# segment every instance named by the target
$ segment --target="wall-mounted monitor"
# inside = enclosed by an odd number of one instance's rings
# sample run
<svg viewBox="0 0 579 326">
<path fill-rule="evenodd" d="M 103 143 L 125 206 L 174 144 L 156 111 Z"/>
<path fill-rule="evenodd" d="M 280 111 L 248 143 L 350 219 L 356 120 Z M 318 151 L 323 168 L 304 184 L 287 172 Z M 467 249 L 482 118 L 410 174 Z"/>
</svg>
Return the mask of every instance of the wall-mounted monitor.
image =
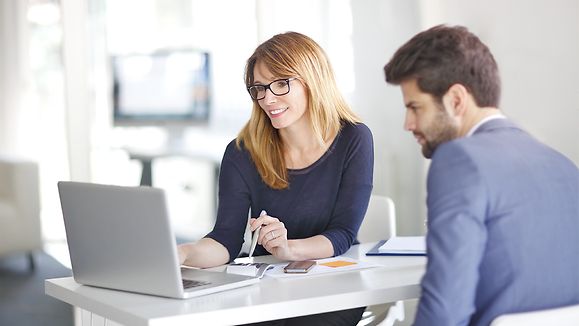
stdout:
<svg viewBox="0 0 579 326">
<path fill-rule="evenodd" d="M 210 84 L 210 57 L 208 52 L 190 49 L 180 49 L 178 50 L 166 50 L 149 53 L 116 55 L 112 57 L 113 95 L 113 120 L 115 126 L 184 126 L 207 123 L 209 119 L 211 103 Z"/>
</svg>

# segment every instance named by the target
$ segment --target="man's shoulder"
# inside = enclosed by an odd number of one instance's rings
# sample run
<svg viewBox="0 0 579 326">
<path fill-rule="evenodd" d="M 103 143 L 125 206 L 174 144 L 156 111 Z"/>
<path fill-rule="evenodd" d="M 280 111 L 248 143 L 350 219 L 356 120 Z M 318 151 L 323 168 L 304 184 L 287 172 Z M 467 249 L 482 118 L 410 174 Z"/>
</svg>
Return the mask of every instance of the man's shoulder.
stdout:
<svg viewBox="0 0 579 326">
<path fill-rule="evenodd" d="M 431 170 L 439 172 L 447 170 L 451 167 L 457 167 L 455 173 L 470 174 L 477 173 L 498 179 L 508 177 L 504 174 L 520 175 L 524 171 L 530 170 L 547 175 L 556 174 L 577 174 L 577 169 L 570 159 L 554 149 L 542 143 L 523 130 L 502 118 L 502 121 L 494 120 L 500 124 L 495 123 L 488 128 L 469 137 L 463 137 L 439 145 L 432 156 Z"/>
<path fill-rule="evenodd" d="M 482 124 L 473 135 L 458 138 L 444 143 L 438 146 L 433 155 L 432 159 L 451 159 L 459 155 L 464 155 L 472 157 L 493 155 L 493 153 L 501 151 L 511 147 L 516 147 L 518 143 L 532 139 L 532 137 L 508 119 L 495 119 Z"/>
</svg>

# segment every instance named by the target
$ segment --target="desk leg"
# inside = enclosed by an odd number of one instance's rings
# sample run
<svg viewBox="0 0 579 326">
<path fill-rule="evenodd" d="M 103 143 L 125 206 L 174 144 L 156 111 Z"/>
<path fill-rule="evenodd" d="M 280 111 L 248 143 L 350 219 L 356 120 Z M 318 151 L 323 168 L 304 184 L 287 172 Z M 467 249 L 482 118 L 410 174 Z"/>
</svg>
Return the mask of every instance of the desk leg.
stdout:
<svg viewBox="0 0 579 326">
<path fill-rule="evenodd" d="M 74 325 L 77 326 L 124 326 L 121 324 L 107 319 L 101 316 L 75 306 L 74 309 Z"/>
<path fill-rule="evenodd" d="M 152 186 L 152 159 L 140 159 L 140 160 L 142 164 L 142 173 L 141 178 L 140 185 L 145 186 Z"/>
<path fill-rule="evenodd" d="M 76 306 L 73 306 L 73 321 L 74 319 L 73 325 L 76 326 L 83 326 L 82 313 L 83 310 Z"/>
</svg>

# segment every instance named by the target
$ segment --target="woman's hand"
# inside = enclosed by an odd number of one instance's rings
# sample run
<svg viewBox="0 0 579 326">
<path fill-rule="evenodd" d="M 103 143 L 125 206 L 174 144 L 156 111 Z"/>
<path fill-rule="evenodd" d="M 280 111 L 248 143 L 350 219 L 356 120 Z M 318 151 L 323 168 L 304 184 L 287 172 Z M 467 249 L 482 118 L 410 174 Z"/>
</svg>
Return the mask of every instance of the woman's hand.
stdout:
<svg viewBox="0 0 579 326">
<path fill-rule="evenodd" d="M 253 232 L 261 224 L 261 229 L 258 240 L 258 244 L 262 245 L 267 251 L 277 258 L 284 260 L 293 260 L 293 254 L 287 238 L 287 230 L 284 224 L 277 218 L 265 214 L 255 218 L 250 218 L 250 230 Z"/>
<path fill-rule="evenodd" d="M 194 267 L 203 268 L 213 267 L 225 264 L 229 261 L 229 253 L 225 247 L 220 243 L 210 238 L 203 238 L 194 243 L 189 243 L 178 245 L 177 249 L 178 249 L 179 262 L 180 264 Z"/>
<path fill-rule="evenodd" d="M 177 248 L 178 250 L 179 264 L 182 265 L 184 264 L 188 256 L 188 252 L 187 247 L 186 245 L 178 245 Z"/>
</svg>

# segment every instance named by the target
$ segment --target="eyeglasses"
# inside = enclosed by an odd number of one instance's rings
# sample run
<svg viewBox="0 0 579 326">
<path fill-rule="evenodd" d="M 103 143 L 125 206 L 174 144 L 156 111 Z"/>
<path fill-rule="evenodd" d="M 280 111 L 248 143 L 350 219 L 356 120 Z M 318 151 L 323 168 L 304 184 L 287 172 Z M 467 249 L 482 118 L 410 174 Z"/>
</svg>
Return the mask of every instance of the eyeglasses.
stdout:
<svg viewBox="0 0 579 326">
<path fill-rule="evenodd" d="M 250 95 L 253 100 L 260 100 L 265 98 L 266 92 L 269 89 L 274 95 L 279 96 L 287 94 L 290 92 L 290 81 L 297 79 L 296 77 L 292 77 L 294 78 L 280 79 L 276 80 L 266 85 L 253 85 L 247 88 Z"/>
</svg>

